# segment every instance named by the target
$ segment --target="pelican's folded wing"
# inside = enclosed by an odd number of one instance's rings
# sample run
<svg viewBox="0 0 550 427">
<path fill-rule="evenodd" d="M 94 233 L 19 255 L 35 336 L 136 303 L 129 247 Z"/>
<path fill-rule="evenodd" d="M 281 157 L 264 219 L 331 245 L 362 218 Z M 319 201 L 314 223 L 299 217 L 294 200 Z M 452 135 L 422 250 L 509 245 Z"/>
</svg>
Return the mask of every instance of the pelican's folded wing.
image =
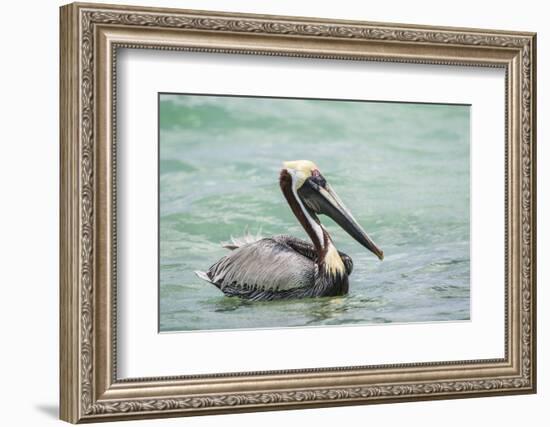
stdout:
<svg viewBox="0 0 550 427">
<path fill-rule="evenodd" d="M 303 240 L 292 236 L 285 235 L 273 236 L 274 240 L 280 243 L 290 247 L 302 255 L 310 259 L 311 260 L 316 261 L 318 257 L 317 253 L 312 243 Z"/>
<path fill-rule="evenodd" d="M 301 254 L 278 238 L 265 238 L 238 248 L 234 250 L 211 267 L 206 274 L 212 283 L 225 292 L 233 294 L 240 290 L 245 292 L 252 291 L 260 291 L 279 292 L 288 291 L 299 288 L 309 287 L 313 285 L 317 266 L 312 260 Z"/>
</svg>

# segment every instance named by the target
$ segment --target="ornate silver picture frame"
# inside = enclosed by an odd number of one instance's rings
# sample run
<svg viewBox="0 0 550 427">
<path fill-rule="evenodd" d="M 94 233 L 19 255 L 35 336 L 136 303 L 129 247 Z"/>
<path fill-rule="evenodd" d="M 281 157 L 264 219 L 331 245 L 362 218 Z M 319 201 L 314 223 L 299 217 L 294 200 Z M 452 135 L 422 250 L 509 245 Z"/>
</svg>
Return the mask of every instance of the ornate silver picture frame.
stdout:
<svg viewBox="0 0 550 427">
<path fill-rule="evenodd" d="M 535 124 L 536 36 L 532 33 L 361 22 L 76 3 L 61 7 L 60 120 L 61 149 L 60 290 L 60 418 L 71 423 L 299 408 L 530 393 L 536 392 L 536 128 Z M 117 224 L 116 75 L 117 53 L 122 49 L 143 49 L 306 58 L 501 68 L 505 73 L 505 130 L 504 153 L 505 220 L 504 325 L 504 358 L 318 368 L 121 379 L 117 374 L 117 294 Z"/>
</svg>

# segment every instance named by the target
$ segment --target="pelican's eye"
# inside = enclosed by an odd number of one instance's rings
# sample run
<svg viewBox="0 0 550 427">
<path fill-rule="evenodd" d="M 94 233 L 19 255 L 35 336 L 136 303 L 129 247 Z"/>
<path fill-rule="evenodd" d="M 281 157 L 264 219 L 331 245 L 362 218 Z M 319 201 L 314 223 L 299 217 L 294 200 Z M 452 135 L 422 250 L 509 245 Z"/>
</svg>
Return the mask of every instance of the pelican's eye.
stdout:
<svg viewBox="0 0 550 427">
<path fill-rule="evenodd" d="M 323 177 L 318 169 L 314 169 L 311 171 L 311 175 L 310 179 L 316 184 L 323 188 L 326 188 L 326 181 L 324 177 Z"/>
</svg>

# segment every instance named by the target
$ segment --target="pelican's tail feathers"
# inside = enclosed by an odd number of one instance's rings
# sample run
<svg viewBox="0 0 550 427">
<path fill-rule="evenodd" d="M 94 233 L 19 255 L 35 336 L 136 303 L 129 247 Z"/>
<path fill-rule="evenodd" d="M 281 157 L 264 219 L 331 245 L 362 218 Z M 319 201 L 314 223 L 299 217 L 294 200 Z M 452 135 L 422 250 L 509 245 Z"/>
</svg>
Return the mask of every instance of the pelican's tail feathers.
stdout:
<svg viewBox="0 0 550 427">
<path fill-rule="evenodd" d="M 195 275 L 199 278 L 208 282 L 212 284 L 214 284 L 206 272 L 198 271 L 194 271 Z"/>
</svg>

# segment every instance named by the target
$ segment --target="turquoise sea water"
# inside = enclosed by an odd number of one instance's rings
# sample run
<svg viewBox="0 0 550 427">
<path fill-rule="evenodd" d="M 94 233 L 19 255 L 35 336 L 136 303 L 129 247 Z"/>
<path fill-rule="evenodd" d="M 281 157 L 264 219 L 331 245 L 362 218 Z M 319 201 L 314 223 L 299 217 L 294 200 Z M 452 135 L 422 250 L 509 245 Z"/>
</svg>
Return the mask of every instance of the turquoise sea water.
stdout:
<svg viewBox="0 0 550 427">
<path fill-rule="evenodd" d="M 470 106 L 332 101 L 206 96 L 160 94 L 160 137 L 159 182 L 160 192 L 160 331 L 174 331 L 358 324 L 466 320 L 470 317 L 469 162 Z M 307 159 L 314 161 L 358 221 L 386 254 L 382 262 L 356 242 L 327 217 L 321 217 L 338 249 L 350 255 L 354 262 L 349 295 L 343 297 L 267 302 L 251 302 L 226 297 L 215 287 L 197 278 L 192 271 L 206 270 L 227 252 L 219 243 L 248 230 L 262 235 L 289 234 L 308 239 L 290 210 L 278 186 L 278 176 L 283 160 Z"/>
</svg>

